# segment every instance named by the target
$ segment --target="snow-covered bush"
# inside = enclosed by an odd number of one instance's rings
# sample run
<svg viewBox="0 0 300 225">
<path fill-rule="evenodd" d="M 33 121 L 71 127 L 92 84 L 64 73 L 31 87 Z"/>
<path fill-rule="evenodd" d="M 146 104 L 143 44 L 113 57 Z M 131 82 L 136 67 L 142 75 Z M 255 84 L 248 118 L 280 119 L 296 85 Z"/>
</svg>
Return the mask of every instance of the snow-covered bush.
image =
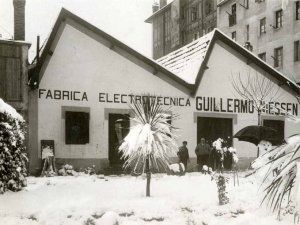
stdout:
<svg viewBox="0 0 300 225">
<path fill-rule="evenodd" d="M 92 175 L 96 173 L 95 170 L 95 165 L 93 165 L 90 167 L 85 168 L 84 173 L 87 174 Z"/>
<path fill-rule="evenodd" d="M 172 175 L 176 175 L 183 176 L 185 173 L 185 167 L 183 163 L 173 163 L 175 164 L 170 164 L 169 167 L 169 174 Z"/>
<path fill-rule="evenodd" d="M 226 177 L 222 174 L 219 174 L 213 173 L 211 174 L 212 180 L 215 180 L 217 184 L 218 192 L 219 204 L 222 205 L 229 203 L 229 199 L 227 195 L 226 186 L 229 180 L 230 179 Z"/>
<path fill-rule="evenodd" d="M 78 176 L 78 173 L 74 170 L 72 165 L 64 164 L 66 165 L 62 165 L 60 170 L 58 170 L 58 175 L 61 176 Z"/>
<path fill-rule="evenodd" d="M 25 132 L 25 122 L 23 118 L 10 106 L 0 99 L 0 193 L 3 194 L 6 190 L 19 191 L 23 187 L 27 185 L 26 176 L 27 176 L 26 169 L 26 165 L 25 165 L 27 158 L 25 154 L 24 136 Z"/>
<path fill-rule="evenodd" d="M 223 139 L 219 138 L 217 140 L 213 142 L 213 149 L 214 153 L 213 153 L 216 160 L 216 162 L 217 170 L 222 171 L 223 171 L 224 168 L 230 170 L 232 167 L 232 165 L 237 163 L 238 162 L 238 158 L 236 154 L 236 149 L 226 146 L 226 142 Z"/>
<path fill-rule="evenodd" d="M 75 171 L 72 165 L 66 164 L 64 165 L 62 165 L 60 169 L 58 171 L 58 175 L 61 176 L 79 176 L 79 173 Z M 85 172 L 83 173 L 90 175 L 96 174 L 95 169 L 95 165 L 91 165 L 93 166 L 87 167 L 83 170 L 81 170 L 81 172 Z"/>
</svg>

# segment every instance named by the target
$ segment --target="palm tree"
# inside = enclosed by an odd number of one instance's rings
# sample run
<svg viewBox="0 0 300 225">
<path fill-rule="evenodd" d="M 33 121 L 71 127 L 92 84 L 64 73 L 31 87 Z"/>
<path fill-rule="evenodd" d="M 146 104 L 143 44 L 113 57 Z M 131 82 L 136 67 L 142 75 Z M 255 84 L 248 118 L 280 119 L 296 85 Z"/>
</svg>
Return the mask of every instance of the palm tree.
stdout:
<svg viewBox="0 0 300 225">
<path fill-rule="evenodd" d="M 263 201 L 274 211 L 278 211 L 278 219 L 280 219 L 281 210 L 286 206 L 286 204 L 292 201 L 297 205 L 296 210 L 294 213 L 294 217 L 300 215 L 300 199 L 299 197 L 300 187 L 300 137 L 299 135 L 294 135 L 287 139 L 287 143 L 280 146 L 272 150 L 267 152 L 254 161 L 253 166 L 256 170 L 265 169 L 263 183 L 265 194 Z"/>
<path fill-rule="evenodd" d="M 150 198 L 150 189 L 151 171 L 154 169 L 158 170 L 162 166 L 166 171 L 170 162 L 171 164 L 171 157 L 175 155 L 178 149 L 178 146 L 176 142 L 176 136 L 174 133 L 177 129 L 172 126 L 170 122 L 179 117 L 176 115 L 172 115 L 162 108 L 162 106 L 155 101 L 156 98 L 148 94 L 143 97 L 143 101 L 133 101 L 129 106 L 133 112 L 134 117 L 129 118 L 131 125 L 128 135 L 124 138 L 123 142 L 119 148 L 119 151 L 122 152 L 123 156 L 126 160 L 124 164 L 124 168 L 131 168 L 135 171 L 140 168 L 146 173 L 147 177 L 146 196 Z"/>
</svg>

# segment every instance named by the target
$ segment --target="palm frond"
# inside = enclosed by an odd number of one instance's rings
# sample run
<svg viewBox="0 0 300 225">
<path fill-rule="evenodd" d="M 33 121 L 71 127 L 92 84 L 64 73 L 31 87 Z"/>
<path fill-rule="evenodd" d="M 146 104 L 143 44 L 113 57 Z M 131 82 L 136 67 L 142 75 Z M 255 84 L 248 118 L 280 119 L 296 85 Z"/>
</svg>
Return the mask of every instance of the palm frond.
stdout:
<svg viewBox="0 0 300 225">
<path fill-rule="evenodd" d="M 134 117 L 129 118 L 131 126 L 128 134 L 124 139 L 118 150 L 123 153 L 123 156 L 126 160 L 123 167 L 127 168 L 130 167 L 134 170 L 141 169 L 143 173 L 146 169 L 145 165 L 146 159 L 149 159 L 149 163 L 150 169 L 154 169 L 158 170 L 162 167 L 166 170 L 171 162 L 171 157 L 176 155 L 178 149 L 178 145 L 176 141 L 178 129 L 172 126 L 169 122 L 179 118 L 176 114 L 171 114 L 160 105 L 153 101 L 150 101 L 151 96 L 147 95 L 148 100 L 144 101 L 134 101 L 129 106 L 132 111 L 133 111 Z"/>
</svg>

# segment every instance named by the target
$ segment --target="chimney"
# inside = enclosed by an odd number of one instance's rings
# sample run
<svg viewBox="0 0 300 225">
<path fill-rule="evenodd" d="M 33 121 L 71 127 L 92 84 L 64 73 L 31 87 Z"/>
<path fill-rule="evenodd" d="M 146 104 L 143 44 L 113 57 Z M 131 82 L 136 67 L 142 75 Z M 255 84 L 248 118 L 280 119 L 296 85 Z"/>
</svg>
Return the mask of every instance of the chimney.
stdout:
<svg viewBox="0 0 300 225">
<path fill-rule="evenodd" d="M 161 8 L 167 5 L 167 0 L 160 0 L 160 8 Z"/>
<path fill-rule="evenodd" d="M 25 40 L 25 6 L 26 0 L 13 0 L 14 10 L 14 40 Z"/>
<path fill-rule="evenodd" d="M 158 3 L 155 2 L 152 6 L 152 9 L 153 13 L 154 13 L 159 10 L 159 6 Z"/>
</svg>

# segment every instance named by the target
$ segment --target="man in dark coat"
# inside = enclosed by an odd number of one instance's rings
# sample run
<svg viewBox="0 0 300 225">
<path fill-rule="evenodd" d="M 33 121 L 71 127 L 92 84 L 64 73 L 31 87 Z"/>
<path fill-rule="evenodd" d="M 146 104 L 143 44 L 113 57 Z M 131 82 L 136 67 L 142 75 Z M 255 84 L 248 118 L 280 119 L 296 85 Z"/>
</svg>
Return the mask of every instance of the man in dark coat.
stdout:
<svg viewBox="0 0 300 225">
<path fill-rule="evenodd" d="M 185 168 L 185 172 L 187 169 L 187 163 L 191 162 L 189 160 L 189 155 L 188 150 L 186 146 L 187 146 L 187 142 L 185 141 L 182 142 L 183 146 L 179 147 L 179 150 L 177 154 L 179 158 L 179 163 L 183 163 Z"/>
<path fill-rule="evenodd" d="M 204 165 L 208 165 L 209 163 L 209 158 L 211 151 L 211 149 L 209 145 L 205 142 L 205 138 L 201 138 L 201 143 L 198 144 L 195 150 L 195 152 L 197 156 L 198 171 L 201 171 Z"/>
</svg>

